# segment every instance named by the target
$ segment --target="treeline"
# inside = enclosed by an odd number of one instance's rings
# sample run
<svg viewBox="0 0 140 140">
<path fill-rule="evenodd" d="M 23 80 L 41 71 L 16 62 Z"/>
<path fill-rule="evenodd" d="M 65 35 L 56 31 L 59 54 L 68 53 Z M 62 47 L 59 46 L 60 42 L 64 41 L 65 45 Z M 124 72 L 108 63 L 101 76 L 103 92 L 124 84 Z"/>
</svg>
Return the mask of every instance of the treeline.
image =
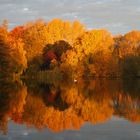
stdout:
<svg viewBox="0 0 140 140">
<path fill-rule="evenodd" d="M 25 75 L 34 77 L 40 71 L 46 75 L 49 70 L 55 75 L 55 73 L 63 75 L 63 77 L 79 78 L 84 77 L 114 77 L 112 78 L 121 77 L 140 77 L 140 31 L 132 31 L 124 35 L 113 36 L 111 33 L 104 29 L 96 30 L 95 29 L 91 30 L 86 29 L 86 27 L 78 21 L 71 22 L 69 21 L 64 21 L 60 19 L 55 19 L 49 22 L 46 22 L 42 20 L 38 20 L 33 22 L 29 22 L 24 25 L 16 27 L 10 31 L 8 29 L 7 21 L 4 21 L 0 27 L 0 78 L 10 77 L 13 78 L 19 77 L 21 75 Z"/>
</svg>

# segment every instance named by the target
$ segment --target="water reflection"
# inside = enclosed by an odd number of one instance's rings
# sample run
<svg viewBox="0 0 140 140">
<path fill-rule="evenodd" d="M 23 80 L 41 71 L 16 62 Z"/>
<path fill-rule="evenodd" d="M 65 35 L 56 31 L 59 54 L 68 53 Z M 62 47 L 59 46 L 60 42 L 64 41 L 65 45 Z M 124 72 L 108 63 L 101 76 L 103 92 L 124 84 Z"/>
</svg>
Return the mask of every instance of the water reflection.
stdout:
<svg viewBox="0 0 140 140">
<path fill-rule="evenodd" d="M 140 81 L 132 80 L 121 81 L 119 80 L 94 80 L 92 81 L 81 81 L 78 83 L 68 83 L 64 82 L 58 83 L 41 83 L 33 82 L 19 83 L 1 83 L 0 86 L 0 130 L 5 134 L 7 134 L 8 126 L 8 121 L 12 120 L 16 123 L 20 124 L 24 124 L 29 127 L 33 126 L 38 129 L 48 128 L 52 131 L 57 132 L 68 129 L 79 129 L 85 122 L 89 122 L 93 124 L 100 123 L 104 122 L 110 119 L 113 115 L 123 117 L 128 120 L 134 122 L 140 122 Z"/>
</svg>

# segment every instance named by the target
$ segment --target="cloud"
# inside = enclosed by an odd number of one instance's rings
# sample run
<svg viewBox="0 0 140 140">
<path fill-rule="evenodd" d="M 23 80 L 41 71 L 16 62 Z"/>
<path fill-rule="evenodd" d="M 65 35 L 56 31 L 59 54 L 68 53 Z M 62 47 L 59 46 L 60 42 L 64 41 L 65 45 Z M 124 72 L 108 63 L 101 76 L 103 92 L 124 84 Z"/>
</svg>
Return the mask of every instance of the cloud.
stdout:
<svg viewBox="0 0 140 140">
<path fill-rule="evenodd" d="M 29 11 L 29 8 L 25 7 L 24 9 L 23 7 L 23 11 Z"/>
<path fill-rule="evenodd" d="M 84 23 L 89 28 L 99 27 L 102 28 L 109 28 L 113 33 L 117 31 L 121 31 L 119 32 L 122 33 L 129 31 L 131 29 L 140 29 L 140 23 L 138 19 L 140 19 L 140 9 L 139 4 L 140 6 L 140 1 L 136 0 L 103 0 L 19 0 L 0 0 L 0 21 L 1 23 L 3 19 L 7 19 L 11 22 L 10 26 L 13 27 L 16 25 L 22 24 L 28 21 L 43 17 L 46 20 L 50 20 L 53 18 L 61 18 L 69 20 L 73 20 L 77 19 Z M 14 23 L 13 25 L 11 24 Z"/>
</svg>

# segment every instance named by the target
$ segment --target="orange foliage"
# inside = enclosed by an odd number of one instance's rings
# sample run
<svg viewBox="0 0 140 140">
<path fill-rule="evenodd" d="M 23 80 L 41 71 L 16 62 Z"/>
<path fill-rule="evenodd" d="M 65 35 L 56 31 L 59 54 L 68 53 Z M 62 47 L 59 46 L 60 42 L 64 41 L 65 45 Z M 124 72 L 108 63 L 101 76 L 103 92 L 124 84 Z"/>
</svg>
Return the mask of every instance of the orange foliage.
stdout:
<svg viewBox="0 0 140 140">
<path fill-rule="evenodd" d="M 120 39 L 117 44 L 119 51 L 119 56 L 123 58 L 124 57 L 130 55 L 135 55 L 139 53 L 140 47 L 140 42 L 139 44 L 140 40 L 140 31 L 132 31 L 128 33 L 121 37 L 120 38 Z"/>
<path fill-rule="evenodd" d="M 48 21 L 47 28 L 48 33 L 47 38 L 48 41 L 47 42 L 48 44 L 52 44 L 56 42 L 56 41 L 63 40 L 67 41 L 67 42 L 71 44 L 69 45 L 72 45 L 75 39 L 81 34 L 85 31 L 84 27 L 80 22 L 76 21 L 72 22 L 66 21 L 64 21 L 60 19 L 55 19 L 53 20 L 49 22 Z"/>
<path fill-rule="evenodd" d="M 45 22 L 41 20 L 36 20 L 38 21 L 25 25 L 25 27 L 22 37 L 23 41 L 25 45 L 24 46 L 25 51 L 26 49 L 27 54 L 26 54 L 28 62 L 32 61 L 33 58 L 42 54 L 43 47 L 47 44 L 47 27 Z"/>
<path fill-rule="evenodd" d="M 94 73 L 100 75 L 104 75 L 104 73 L 107 73 L 109 68 L 110 68 L 110 61 L 112 54 L 113 50 L 113 46 L 114 42 L 112 36 L 108 31 L 104 30 L 94 30 L 83 33 L 80 37 L 79 37 L 76 39 L 72 50 L 68 50 L 62 57 L 62 69 L 66 69 L 64 68 L 68 66 L 77 70 L 76 71 L 76 72 L 81 71 L 79 72 L 83 73 L 88 66 L 89 68 L 89 70 Z M 93 57 L 90 57 L 90 60 L 87 60 L 89 55 Z M 79 75 L 83 75 L 84 74 L 79 74 Z"/>
<path fill-rule="evenodd" d="M 43 55 L 48 53 L 48 51 L 52 50 L 53 54 L 50 54 L 56 59 L 51 59 L 49 63 L 52 71 L 58 69 L 65 75 L 71 75 L 72 79 L 74 77 L 78 78 L 81 77 L 119 77 L 125 75 L 124 73 L 127 73 L 127 71 L 131 71 L 131 75 L 139 77 L 140 75 L 140 70 L 139 66 L 140 62 L 139 60 L 140 52 L 140 31 L 132 31 L 128 33 L 123 36 L 122 35 L 114 37 L 108 31 L 104 29 L 96 30 L 88 30 L 78 21 L 71 22 L 69 21 L 64 21 L 60 19 L 54 19 L 47 23 L 42 20 L 37 20 L 33 22 L 29 22 L 23 26 L 18 26 L 9 32 L 8 31 L 7 20 L 0 26 L 0 38 L 4 41 L 5 45 L 9 46 L 11 49 L 11 53 L 9 52 L 12 57 L 11 61 L 15 66 L 13 71 L 20 74 L 27 69 L 30 74 L 41 70 L 46 70 L 40 68 L 44 67 L 46 62 L 43 61 Z M 133 71 L 131 67 L 135 68 Z M 26 66 L 28 62 L 28 67 Z M 129 68 L 129 63 L 131 66 Z"/>
</svg>

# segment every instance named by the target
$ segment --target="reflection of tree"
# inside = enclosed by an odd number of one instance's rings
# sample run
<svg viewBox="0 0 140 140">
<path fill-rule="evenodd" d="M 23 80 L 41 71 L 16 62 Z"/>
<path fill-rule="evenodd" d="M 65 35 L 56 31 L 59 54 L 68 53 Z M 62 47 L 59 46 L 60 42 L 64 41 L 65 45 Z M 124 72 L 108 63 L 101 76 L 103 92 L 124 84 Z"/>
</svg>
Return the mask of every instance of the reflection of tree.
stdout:
<svg viewBox="0 0 140 140">
<path fill-rule="evenodd" d="M 81 125 L 88 121 L 94 124 L 103 122 L 109 119 L 113 115 L 115 115 L 123 117 L 134 122 L 140 122 L 140 97 L 136 94 L 138 91 L 134 94 L 135 96 L 132 95 L 132 88 L 133 90 L 138 86 L 133 86 L 129 87 L 122 85 L 126 83 L 121 81 L 104 80 L 100 81 L 101 80 L 95 80 L 93 81 L 82 81 L 76 84 L 71 84 L 61 83 L 61 85 L 45 84 L 30 85 L 28 88 L 28 95 L 27 92 L 27 88 L 22 85 L 15 86 L 11 85 L 8 89 L 7 86 L 2 86 L 0 93 L 0 128 L 5 134 L 7 131 L 7 125 L 9 117 L 17 123 L 23 123 L 29 126 L 34 126 L 39 129 L 47 127 L 53 131 L 58 132 L 67 129 L 80 129 Z"/>
<path fill-rule="evenodd" d="M 13 119 L 16 122 L 20 123 L 22 122 L 21 118 L 23 110 L 23 107 L 26 101 L 25 100 L 27 93 L 27 88 L 18 83 L 19 84 L 11 83 L 1 83 L 0 86 L 0 129 L 2 129 L 4 133 L 7 133 L 7 125 L 9 118 Z"/>
<path fill-rule="evenodd" d="M 82 85 L 68 85 L 70 86 L 62 85 L 56 87 L 52 85 L 42 85 L 40 86 L 40 90 L 37 89 L 33 91 L 29 89 L 29 93 L 26 99 L 26 104 L 24 107 L 23 120 L 27 125 L 33 125 L 38 128 L 42 128 L 47 127 L 54 131 L 59 131 L 67 129 L 79 129 L 84 122 L 87 121 L 94 123 L 102 122 L 110 118 L 113 112 L 113 109 L 110 104 L 110 97 L 108 93 L 105 89 L 105 86 L 102 87 L 103 91 L 100 93 L 97 92 L 101 90 L 96 82 L 96 85 L 94 80 L 95 87 L 92 88 L 92 83 L 90 83 L 90 87 L 85 88 L 87 85 L 83 83 Z M 64 105 L 68 106 L 66 108 L 62 107 L 60 107 Z M 101 96 L 102 92 L 105 96 Z M 82 92 L 86 92 L 85 94 Z M 100 95 L 101 99 L 99 99 Z M 93 92 L 96 91 L 95 93 Z M 53 98 L 52 96 L 53 93 Z"/>
<path fill-rule="evenodd" d="M 37 128 L 40 129 L 47 127 L 51 129 L 51 130 L 58 131 L 66 129 L 75 128 L 80 128 L 82 121 L 75 113 L 74 115 L 74 111 L 70 108 L 63 110 L 61 110 L 61 105 L 63 104 L 59 104 L 56 106 L 55 104 L 51 104 L 47 105 L 49 101 L 48 101 L 50 97 L 45 99 L 41 92 L 45 93 L 43 94 L 51 94 L 52 91 L 50 89 L 50 93 L 46 92 L 46 93 L 41 88 L 41 91 L 38 95 L 31 92 L 30 91 L 26 99 L 26 104 L 24 107 L 25 112 L 24 110 L 22 121 L 23 120 L 28 126 L 33 125 Z M 48 88 L 47 90 L 49 91 Z M 55 99 L 54 102 L 56 101 Z M 57 106 L 59 105 L 60 107 Z"/>
<path fill-rule="evenodd" d="M 91 88 L 87 87 L 86 92 L 85 89 L 81 89 L 81 87 L 80 85 L 77 89 L 77 86 L 72 86 L 69 90 L 65 89 L 65 92 L 62 92 L 63 99 L 66 100 L 67 103 L 71 105 L 71 107 L 75 110 L 79 117 L 80 117 L 85 121 L 89 121 L 93 123 L 96 123 L 104 121 L 111 117 L 113 110 L 111 106 L 110 105 L 110 99 L 108 95 L 107 96 L 106 91 L 102 90 L 100 94 L 100 91 L 98 94 L 97 91 L 99 90 L 96 83 L 95 87 Z M 98 97 L 98 96 L 100 96 L 100 101 Z M 106 93 L 106 98 L 105 96 Z M 101 95 L 102 93 L 102 97 Z"/>
<path fill-rule="evenodd" d="M 45 115 L 46 109 L 45 105 L 41 98 L 37 97 L 38 96 L 33 96 L 29 94 L 26 99 L 26 104 L 24 108 L 23 118 L 22 118 L 24 122 L 28 125 L 34 124 L 33 125 L 38 128 L 42 128 L 42 124 L 44 124 Z"/>
<path fill-rule="evenodd" d="M 134 98 L 130 95 L 126 94 L 125 96 L 124 93 L 120 93 L 116 99 L 115 97 L 114 104 L 114 108 L 115 112 L 114 114 L 118 116 L 123 117 L 133 122 L 140 122 L 140 98 Z"/>
</svg>

